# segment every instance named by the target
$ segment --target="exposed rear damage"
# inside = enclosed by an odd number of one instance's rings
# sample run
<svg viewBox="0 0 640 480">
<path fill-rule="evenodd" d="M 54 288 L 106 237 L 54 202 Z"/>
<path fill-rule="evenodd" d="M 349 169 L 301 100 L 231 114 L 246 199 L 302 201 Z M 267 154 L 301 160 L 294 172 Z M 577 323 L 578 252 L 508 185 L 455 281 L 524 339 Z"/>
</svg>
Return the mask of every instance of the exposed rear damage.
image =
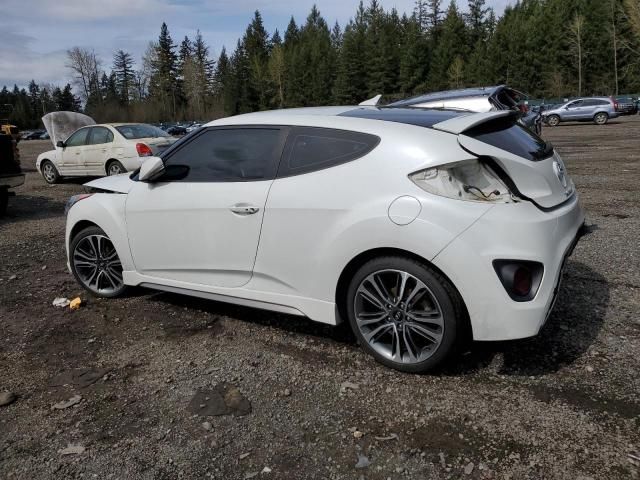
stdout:
<svg viewBox="0 0 640 480">
<path fill-rule="evenodd" d="M 423 183 L 436 184 L 451 197 L 488 202 L 494 204 L 493 208 L 446 247 L 434 260 L 434 264 L 449 274 L 465 300 L 471 319 L 474 340 L 500 340 L 522 338 L 536 335 L 548 317 L 555 301 L 564 265 L 583 232 L 584 216 L 573 182 L 567 173 L 563 161 L 551 145 L 516 123 L 516 117 L 508 112 L 496 112 L 492 119 L 473 115 L 451 119 L 433 127 L 458 135 L 459 146 L 475 156 L 477 160 L 436 167 L 430 175 L 423 173 Z M 487 285 L 486 278 L 494 278 L 493 282 Z M 498 240 L 509 238 L 507 243 Z"/>
</svg>

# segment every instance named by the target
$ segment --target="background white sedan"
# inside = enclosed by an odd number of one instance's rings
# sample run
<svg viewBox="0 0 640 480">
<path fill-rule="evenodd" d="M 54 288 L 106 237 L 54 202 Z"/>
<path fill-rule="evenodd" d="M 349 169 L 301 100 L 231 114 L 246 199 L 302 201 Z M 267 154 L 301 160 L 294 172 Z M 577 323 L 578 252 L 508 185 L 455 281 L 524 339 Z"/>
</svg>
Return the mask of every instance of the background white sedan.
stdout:
<svg viewBox="0 0 640 480">
<path fill-rule="evenodd" d="M 157 155 L 174 143 L 176 139 L 157 127 L 146 124 L 135 124 L 116 123 L 112 124 L 89 125 L 78 129 L 62 141 L 58 135 L 50 135 L 56 149 L 45 152 L 38 156 L 35 166 L 49 184 L 57 183 L 64 176 L 94 176 L 115 175 L 137 169 L 145 157 Z"/>
</svg>

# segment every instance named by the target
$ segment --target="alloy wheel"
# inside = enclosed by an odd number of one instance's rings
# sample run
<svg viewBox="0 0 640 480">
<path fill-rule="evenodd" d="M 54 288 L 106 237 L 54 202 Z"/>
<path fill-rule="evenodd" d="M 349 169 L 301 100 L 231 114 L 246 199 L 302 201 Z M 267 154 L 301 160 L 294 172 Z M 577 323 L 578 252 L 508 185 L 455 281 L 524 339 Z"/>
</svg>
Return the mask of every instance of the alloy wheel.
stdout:
<svg viewBox="0 0 640 480">
<path fill-rule="evenodd" d="M 98 294 L 109 295 L 123 288 L 122 266 L 115 248 L 109 238 L 103 235 L 94 234 L 84 237 L 77 243 L 73 252 L 73 265 L 78 278 L 86 288 Z"/>
<path fill-rule="evenodd" d="M 392 361 L 405 364 L 412 364 L 422 362 L 434 354 L 442 342 L 444 333 L 444 320 L 441 308 L 433 293 L 421 280 L 406 271 L 387 269 L 377 271 L 366 277 L 357 288 L 354 304 L 355 321 L 364 340 L 379 354 Z"/>
<path fill-rule="evenodd" d="M 46 181 L 50 183 L 54 182 L 56 179 L 56 173 L 54 168 L 52 164 L 48 162 L 42 167 L 44 177 Z"/>
</svg>

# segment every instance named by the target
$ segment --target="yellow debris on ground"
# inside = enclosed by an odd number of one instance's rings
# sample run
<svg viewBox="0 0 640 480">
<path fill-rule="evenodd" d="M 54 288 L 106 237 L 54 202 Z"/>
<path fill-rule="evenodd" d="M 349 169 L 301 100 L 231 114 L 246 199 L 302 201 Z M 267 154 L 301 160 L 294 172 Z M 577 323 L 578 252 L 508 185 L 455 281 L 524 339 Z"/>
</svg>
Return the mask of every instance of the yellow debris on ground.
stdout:
<svg viewBox="0 0 640 480">
<path fill-rule="evenodd" d="M 81 306 L 82 302 L 81 298 L 79 297 L 75 297 L 69 304 L 69 308 L 73 310 L 77 309 Z"/>
</svg>

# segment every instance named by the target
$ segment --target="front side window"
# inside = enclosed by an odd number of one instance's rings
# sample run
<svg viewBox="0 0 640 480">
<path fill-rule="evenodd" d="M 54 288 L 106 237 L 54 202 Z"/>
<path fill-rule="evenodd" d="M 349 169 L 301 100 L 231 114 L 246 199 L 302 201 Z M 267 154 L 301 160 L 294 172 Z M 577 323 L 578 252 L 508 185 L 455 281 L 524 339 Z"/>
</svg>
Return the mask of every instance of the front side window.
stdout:
<svg viewBox="0 0 640 480">
<path fill-rule="evenodd" d="M 278 171 L 278 177 L 288 176 L 311 172 L 331 167 L 357 159 L 367 154 L 377 146 L 380 140 L 377 136 L 363 133 L 333 129 L 310 127 L 294 127 L 289 135 L 283 160 Z"/>
<path fill-rule="evenodd" d="M 567 105 L 568 108 L 571 109 L 580 107 L 583 105 L 583 101 L 582 100 L 578 100 Z"/>
<path fill-rule="evenodd" d="M 264 127 L 254 128 L 240 127 L 238 128 L 207 129 L 187 142 L 170 154 L 165 162 L 167 166 L 176 165 L 185 165 L 189 167 L 189 174 L 179 181 L 190 182 L 238 182 L 274 179 L 283 144 L 283 133 L 281 129 Z"/>
<path fill-rule="evenodd" d="M 74 133 L 69 137 L 65 143 L 67 147 L 71 147 L 82 146 L 86 145 L 88 135 L 90 128 L 82 128 Z"/>
<path fill-rule="evenodd" d="M 92 127 L 90 136 L 88 144 L 93 145 L 111 143 L 113 140 L 113 133 L 108 129 L 104 127 Z"/>
</svg>

